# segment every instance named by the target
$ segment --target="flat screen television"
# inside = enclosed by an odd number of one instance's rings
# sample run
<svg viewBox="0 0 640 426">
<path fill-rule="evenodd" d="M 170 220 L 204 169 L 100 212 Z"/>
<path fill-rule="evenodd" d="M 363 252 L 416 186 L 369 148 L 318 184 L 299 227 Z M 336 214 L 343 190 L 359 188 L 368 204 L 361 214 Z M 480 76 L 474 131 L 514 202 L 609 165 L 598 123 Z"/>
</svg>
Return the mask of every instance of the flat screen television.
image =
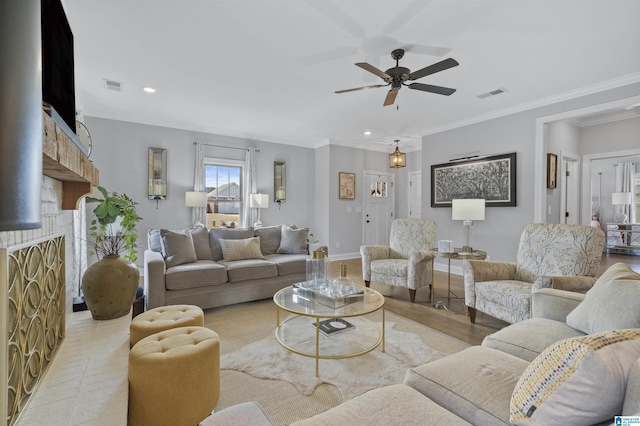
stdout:
<svg viewBox="0 0 640 426">
<path fill-rule="evenodd" d="M 68 127 L 64 132 L 71 131 L 75 136 L 76 121 L 73 35 L 62 4 L 60 0 L 41 0 L 42 64 L 42 92 L 45 110 L 49 107 L 55 109 L 53 113 L 46 111 L 57 121 L 53 114 L 58 115 Z"/>
</svg>

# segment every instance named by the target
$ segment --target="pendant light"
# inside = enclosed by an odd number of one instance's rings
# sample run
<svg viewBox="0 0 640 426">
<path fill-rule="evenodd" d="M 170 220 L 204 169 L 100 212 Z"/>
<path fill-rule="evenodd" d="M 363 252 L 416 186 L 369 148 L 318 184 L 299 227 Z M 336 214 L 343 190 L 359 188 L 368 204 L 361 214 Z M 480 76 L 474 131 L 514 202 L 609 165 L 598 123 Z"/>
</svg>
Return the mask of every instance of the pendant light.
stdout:
<svg viewBox="0 0 640 426">
<path fill-rule="evenodd" d="M 400 151 L 398 146 L 399 140 L 395 140 L 396 146 L 395 151 L 389 155 L 389 168 L 401 168 L 406 166 L 406 154 Z"/>
</svg>

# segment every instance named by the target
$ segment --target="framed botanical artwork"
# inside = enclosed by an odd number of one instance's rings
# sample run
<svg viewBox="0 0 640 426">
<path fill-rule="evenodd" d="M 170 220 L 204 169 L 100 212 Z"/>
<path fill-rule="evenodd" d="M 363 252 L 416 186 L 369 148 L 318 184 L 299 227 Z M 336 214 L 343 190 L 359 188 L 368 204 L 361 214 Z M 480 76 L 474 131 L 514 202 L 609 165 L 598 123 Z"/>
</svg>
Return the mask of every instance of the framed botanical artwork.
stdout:
<svg viewBox="0 0 640 426">
<path fill-rule="evenodd" d="M 355 173 L 339 172 L 339 199 L 355 199 Z"/>
<path fill-rule="evenodd" d="M 547 188 L 552 189 L 556 189 L 557 179 L 557 155 L 549 153 L 547 155 Z"/>
<path fill-rule="evenodd" d="M 481 198 L 486 200 L 486 206 L 516 206 L 516 152 L 504 154 L 434 165 L 431 166 L 431 207 L 450 207 L 452 199 L 460 199 Z"/>
</svg>

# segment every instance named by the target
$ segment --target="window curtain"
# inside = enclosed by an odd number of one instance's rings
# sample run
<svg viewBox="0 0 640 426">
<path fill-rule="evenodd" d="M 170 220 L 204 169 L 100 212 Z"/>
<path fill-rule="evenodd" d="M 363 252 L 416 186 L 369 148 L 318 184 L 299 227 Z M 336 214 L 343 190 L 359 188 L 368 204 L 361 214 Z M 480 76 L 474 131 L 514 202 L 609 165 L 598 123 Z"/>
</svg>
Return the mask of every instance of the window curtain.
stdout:
<svg viewBox="0 0 640 426">
<path fill-rule="evenodd" d="M 622 162 L 616 164 L 615 183 L 615 192 L 629 192 L 633 194 L 633 200 L 635 200 L 635 162 Z M 627 215 L 628 219 L 628 223 L 637 223 L 635 203 L 631 205 L 615 205 L 614 214 L 623 213 Z"/>
<path fill-rule="evenodd" d="M 255 161 L 256 153 L 256 148 L 248 148 L 245 154 L 244 174 L 243 197 L 243 206 L 245 214 L 243 216 L 243 227 L 249 227 L 257 221 L 257 212 L 255 208 L 250 208 L 250 195 L 257 192 L 257 182 Z"/>
<path fill-rule="evenodd" d="M 201 142 L 197 141 L 195 143 L 195 149 L 194 186 L 193 191 L 203 192 L 206 191 L 205 180 L 204 145 Z M 192 224 L 201 223 L 206 225 L 206 207 L 192 207 Z"/>
</svg>

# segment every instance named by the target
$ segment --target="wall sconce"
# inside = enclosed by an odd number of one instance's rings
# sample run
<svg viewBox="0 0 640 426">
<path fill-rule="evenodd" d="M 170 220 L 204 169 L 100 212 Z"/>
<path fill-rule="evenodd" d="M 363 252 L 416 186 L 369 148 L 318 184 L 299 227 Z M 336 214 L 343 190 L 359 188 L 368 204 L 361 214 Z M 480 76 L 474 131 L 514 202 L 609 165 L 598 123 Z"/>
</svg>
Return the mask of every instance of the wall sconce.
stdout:
<svg viewBox="0 0 640 426">
<path fill-rule="evenodd" d="M 207 206 L 207 192 L 202 192 L 190 191 L 185 193 L 185 203 L 186 207 L 199 208 L 203 208 Z M 200 228 L 205 226 L 198 221 L 195 221 L 192 226 L 194 228 Z"/>
<path fill-rule="evenodd" d="M 471 233 L 473 224 L 473 220 L 485 220 L 485 199 L 454 199 L 452 202 L 452 220 L 462 220 L 465 240 L 464 246 L 461 248 L 465 252 L 473 252 L 473 248 L 471 246 Z"/>
<path fill-rule="evenodd" d="M 612 193 L 612 204 L 615 206 L 620 206 L 631 205 L 633 202 L 633 194 L 630 192 L 620 192 L 618 193 Z M 617 223 L 627 223 L 628 216 L 623 211 L 624 207 L 622 207 L 619 213 L 615 214 L 614 218 Z"/>
<path fill-rule="evenodd" d="M 254 225 L 255 228 L 259 228 L 263 226 L 263 224 L 260 219 L 260 213 L 262 208 L 268 208 L 269 203 L 269 199 L 268 194 L 263 194 L 258 193 L 250 195 L 250 208 L 257 208 L 258 218 Z"/>
<path fill-rule="evenodd" d="M 165 200 L 167 196 L 167 169 L 166 165 L 167 159 L 167 150 L 160 148 L 148 148 L 148 198 L 157 202 L 156 208 L 158 208 L 158 200 Z"/>
<path fill-rule="evenodd" d="M 395 151 L 389 155 L 389 168 L 401 168 L 406 166 L 406 154 L 400 151 L 398 146 L 399 140 L 395 140 L 396 146 Z"/>
<path fill-rule="evenodd" d="M 278 202 L 279 210 L 282 202 L 286 201 L 286 163 L 282 162 L 274 161 L 274 200 L 277 204 Z"/>
</svg>

